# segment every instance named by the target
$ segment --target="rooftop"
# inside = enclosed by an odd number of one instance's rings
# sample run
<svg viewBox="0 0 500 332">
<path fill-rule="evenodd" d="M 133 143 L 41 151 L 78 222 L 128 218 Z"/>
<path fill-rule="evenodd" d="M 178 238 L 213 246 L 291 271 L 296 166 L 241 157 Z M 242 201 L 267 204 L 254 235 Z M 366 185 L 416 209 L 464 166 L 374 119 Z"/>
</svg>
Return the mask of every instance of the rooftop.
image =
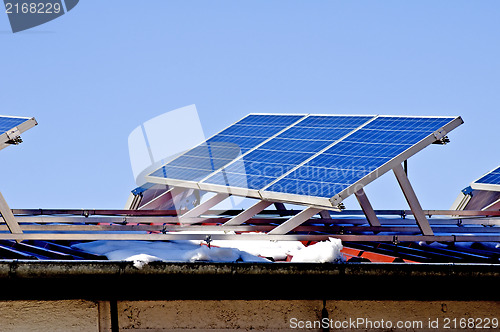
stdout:
<svg viewBox="0 0 500 332">
<path fill-rule="evenodd" d="M 438 117 L 283 114 L 250 114 L 205 141 L 168 161 L 145 177 L 149 182 L 133 190 L 124 210 L 85 210 L 11 209 L 0 194 L 0 211 L 4 224 L 0 226 L 0 258 L 30 260 L 131 260 L 139 268 L 154 261 L 177 262 L 345 262 L 474 263 L 499 264 L 500 213 L 495 204 L 497 184 L 478 188 L 463 192 L 453 210 L 423 210 L 407 176 L 407 159 L 431 144 L 445 144 L 450 142 L 446 134 L 463 123 L 461 117 Z M 363 187 L 392 169 L 411 210 L 374 210 Z M 3 147 L 21 143 L 20 134 L 37 124 L 35 118 L 1 117 Z M 216 210 L 217 206 L 231 196 L 241 196 L 255 202 L 242 210 Z M 341 201 L 351 195 L 356 197 L 362 210 L 345 210 Z M 486 192 L 491 192 L 487 202 L 483 199 L 477 199 Z M 498 179 L 493 171 L 483 178 Z M 297 205 L 299 209 L 288 209 L 284 203 Z"/>
</svg>

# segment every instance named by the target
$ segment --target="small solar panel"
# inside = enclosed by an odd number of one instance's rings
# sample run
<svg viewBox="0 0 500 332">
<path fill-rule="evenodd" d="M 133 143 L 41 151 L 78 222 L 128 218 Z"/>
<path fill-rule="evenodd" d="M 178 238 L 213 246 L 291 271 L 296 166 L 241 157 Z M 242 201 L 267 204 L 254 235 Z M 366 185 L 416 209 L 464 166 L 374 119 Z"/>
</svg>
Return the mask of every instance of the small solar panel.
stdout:
<svg viewBox="0 0 500 332">
<path fill-rule="evenodd" d="M 500 167 L 498 167 L 493 170 L 480 177 L 480 178 L 471 183 L 471 187 L 474 189 L 478 190 L 495 191 L 500 191 Z"/>
<path fill-rule="evenodd" d="M 500 167 L 499 167 L 494 170 L 480 178 L 481 179 L 476 180 L 476 183 L 491 184 L 496 185 L 500 185 Z"/>
<path fill-rule="evenodd" d="M 4 133 L 18 126 L 29 119 L 29 118 L 20 117 L 16 117 L 0 116 L 0 133 Z"/>
<path fill-rule="evenodd" d="M 19 139 L 19 135 L 37 124 L 36 120 L 33 118 L 23 117 L 19 117 L 0 115 L 0 150 L 11 144 L 17 144 L 22 141 Z"/>
</svg>

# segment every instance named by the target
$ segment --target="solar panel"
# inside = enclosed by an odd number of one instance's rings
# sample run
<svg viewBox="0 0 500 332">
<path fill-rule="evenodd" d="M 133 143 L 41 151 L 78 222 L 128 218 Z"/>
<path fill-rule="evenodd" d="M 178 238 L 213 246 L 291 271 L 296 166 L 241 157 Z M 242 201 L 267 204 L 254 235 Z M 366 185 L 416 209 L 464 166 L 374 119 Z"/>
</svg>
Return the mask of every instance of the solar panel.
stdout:
<svg viewBox="0 0 500 332">
<path fill-rule="evenodd" d="M 483 210 L 494 211 L 500 209 L 500 166 L 483 175 L 475 181 L 471 182 L 469 186 L 461 190 L 457 198 L 452 205 L 451 210 Z"/>
<path fill-rule="evenodd" d="M 452 121 L 455 118 L 426 118 L 383 116 L 375 119 L 316 156 L 299 167 L 294 169 L 285 176 L 262 190 L 261 195 L 265 198 L 272 198 L 279 199 L 280 195 L 273 194 L 280 193 L 329 199 L 342 192 L 370 174 L 375 173 L 375 177 L 381 176 L 380 167 L 386 164 Z"/>
<path fill-rule="evenodd" d="M 309 115 L 305 116 L 281 115 L 259 115 L 253 114 L 226 129 L 187 153 L 156 171 L 148 177 L 150 181 L 178 185 L 180 180 L 192 181 L 191 187 L 211 191 L 279 201 L 326 207 L 335 205 L 360 188 L 405 160 L 426 146 L 438 140 L 463 122 L 460 117 L 359 116 L 333 115 Z M 221 144 L 219 153 L 211 153 L 211 143 Z M 239 146 L 246 138 L 255 139 L 251 144 Z M 248 128 L 249 123 L 256 127 Z"/>
<path fill-rule="evenodd" d="M 242 157 L 218 171 L 200 183 L 200 188 L 206 190 L 213 190 L 215 186 L 223 186 L 230 187 L 232 192 L 246 190 L 246 195 L 260 197 L 256 191 L 260 190 L 319 152 L 370 120 L 374 116 L 331 116 L 312 115 L 304 118 L 293 126 L 280 133 Z"/>
<path fill-rule="evenodd" d="M 500 185 L 500 167 L 499 167 L 494 170 L 480 178 L 481 179 L 476 180 L 476 184 L 477 183 L 491 184 Z"/>
<path fill-rule="evenodd" d="M 471 183 L 471 187 L 474 189 L 479 190 L 483 190 L 500 191 L 500 167 L 497 167 L 497 168 L 487 173 L 478 179 Z"/>
<path fill-rule="evenodd" d="M 199 145 L 171 161 L 149 175 L 152 182 L 156 182 L 174 185 L 181 183 L 188 186 L 190 181 L 192 186 L 197 188 L 197 182 L 249 151 L 292 124 L 304 117 L 304 115 L 251 114 L 215 135 Z"/>
<path fill-rule="evenodd" d="M 13 144 L 17 144 L 21 142 L 19 135 L 37 124 L 35 118 L 21 117 L 16 117 L 10 116 L 0 115 L 0 149 L 2 149 L 9 145 Z"/>
</svg>

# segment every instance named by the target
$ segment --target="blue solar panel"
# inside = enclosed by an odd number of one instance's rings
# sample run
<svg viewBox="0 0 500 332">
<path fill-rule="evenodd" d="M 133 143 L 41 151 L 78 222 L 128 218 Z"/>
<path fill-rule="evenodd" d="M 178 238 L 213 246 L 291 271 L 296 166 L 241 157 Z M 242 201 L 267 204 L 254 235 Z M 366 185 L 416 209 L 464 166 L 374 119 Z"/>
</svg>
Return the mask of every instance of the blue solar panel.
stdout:
<svg viewBox="0 0 500 332">
<path fill-rule="evenodd" d="M 150 174 L 149 176 L 188 181 L 199 181 L 243 154 L 247 152 L 305 116 L 301 115 L 278 115 L 254 114 L 246 117 L 192 149 Z"/>
<path fill-rule="evenodd" d="M 22 123 L 29 120 L 28 118 L 0 116 L 0 134 L 2 134 L 18 126 Z"/>
<path fill-rule="evenodd" d="M 309 116 L 247 154 L 237 161 L 225 167 L 208 178 L 202 183 L 258 190 L 282 176 L 295 167 L 302 163 L 344 136 L 373 118 L 373 116 L 316 116 Z"/>
<path fill-rule="evenodd" d="M 487 184 L 500 185 L 500 167 L 499 167 L 475 181 L 476 183 Z"/>
<path fill-rule="evenodd" d="M 306 163 L 268 187 L 265 191 L 330 198 L 341 192 L 417 143 L 430 135 L 453 120 L 455 118 L 422 118 L 400 117 L 379 117 Z"/>
<path fill-rule="evenodd" d="M 329 199 L 355 184 L 368 175 L 372 179 L 381 166 L 385 165 L 407 151 L 406 158 L 424 146 L 409 150 L 422 140 L 430 138 L 438 139 L 447 132 L 437 132 L 446 126 L 447 130 L 455 128 L 461 121 L 457 121 L 451 126 L 447 126 L 453 121 L 460 118 L 447 117 L 363 116 L 322 115 L 250 115 L 172 161 L 151 174 L 150 182 L 154 177 L 197 182 L 201 189 L 210 191 L 235 192 L 240 195 L 259 196 L 286 201 L 290 197 L 276 194 L 288 194 L 315 197 L 321 206 L 327 204 L 325 198 Z M 235 189 L 251 189 L 259 192 L 258 194 Z M 229 188 L 221 190 L 220 186 Z"/>
</svg>

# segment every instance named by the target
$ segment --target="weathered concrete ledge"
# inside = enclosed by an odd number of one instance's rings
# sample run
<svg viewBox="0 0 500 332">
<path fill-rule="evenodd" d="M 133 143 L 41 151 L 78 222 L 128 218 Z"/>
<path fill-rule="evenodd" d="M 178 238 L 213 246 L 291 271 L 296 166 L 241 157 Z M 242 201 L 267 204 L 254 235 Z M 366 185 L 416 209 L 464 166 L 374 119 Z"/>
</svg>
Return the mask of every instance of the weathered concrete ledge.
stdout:
<svg viewBox="0 0 500 332">
<path fill-rule="evenodd" d="M 371 263 L 337 264 L 283 263 L 266 264 L 244 263 L 176 263 L 152 262 L 138 269 L 131 262 L 119 261 L 38 261 L 1 260 L 0 265 L 0 299 L 40 299 L 139 300 L 210 299 L 214 300 L 233 299 L 342 299 L 417 300 L 447 299 L 452 300 L 499 300 L 500 265 L 482 264 L 419 264 L 391 263 L 385 264 Z"/>
</svg>

